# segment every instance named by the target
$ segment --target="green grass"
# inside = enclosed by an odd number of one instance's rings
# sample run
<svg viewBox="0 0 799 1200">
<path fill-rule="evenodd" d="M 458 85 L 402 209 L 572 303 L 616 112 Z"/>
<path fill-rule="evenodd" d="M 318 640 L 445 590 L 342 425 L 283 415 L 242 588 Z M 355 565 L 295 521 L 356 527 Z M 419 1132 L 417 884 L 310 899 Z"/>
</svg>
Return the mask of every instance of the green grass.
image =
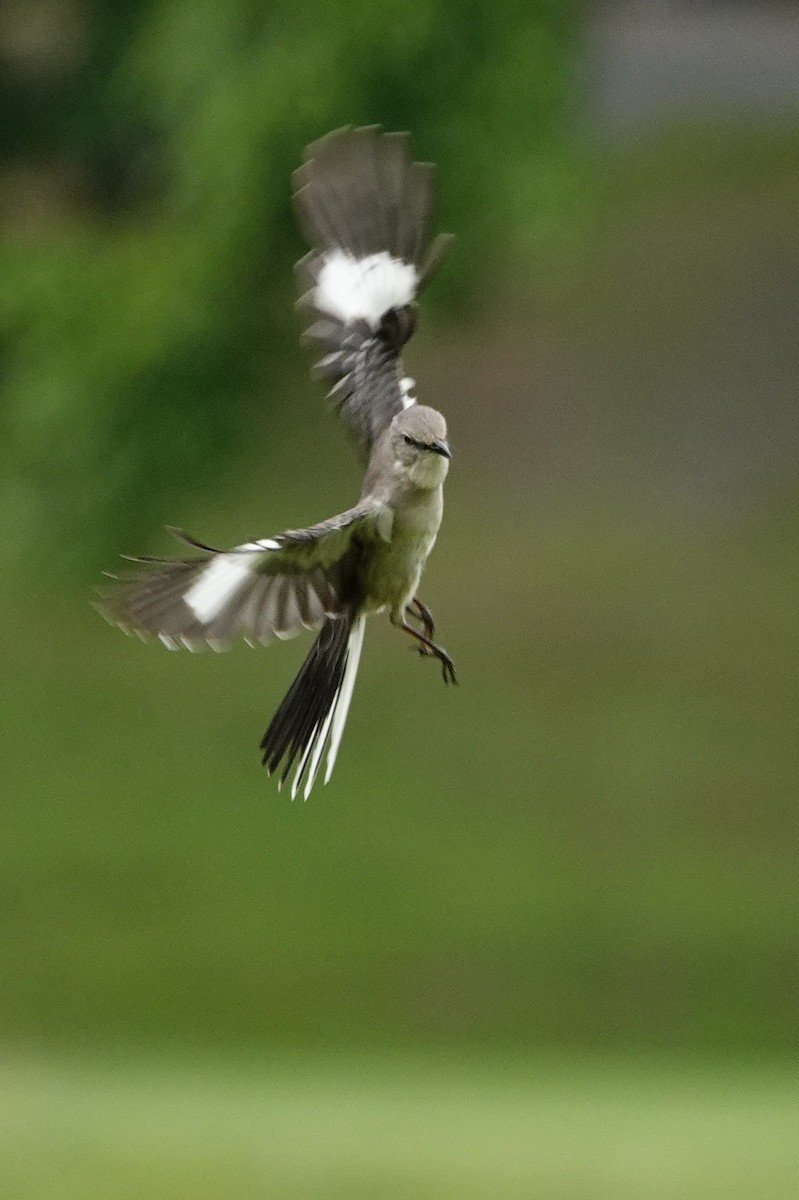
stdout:
<svg viewBox="0 0 799 1200">
<path fill-rule="evenodd" d="M 454 1062 L 416 1056 L 411 1059 L 282 1060 L 272 1067 L 227 1068 L 173 1063 L 39 1063 L 21 1059 L 5 1062 L 0 1130 L 0 1194 L 15 1200 L 161 1200 L 445 1200 L 747 1200 L 794 1200 L 799 1172 L 799 1083 L 787 1071 L 674 1067 L 656 1061 L 512 1062 Z"/>
</svg>

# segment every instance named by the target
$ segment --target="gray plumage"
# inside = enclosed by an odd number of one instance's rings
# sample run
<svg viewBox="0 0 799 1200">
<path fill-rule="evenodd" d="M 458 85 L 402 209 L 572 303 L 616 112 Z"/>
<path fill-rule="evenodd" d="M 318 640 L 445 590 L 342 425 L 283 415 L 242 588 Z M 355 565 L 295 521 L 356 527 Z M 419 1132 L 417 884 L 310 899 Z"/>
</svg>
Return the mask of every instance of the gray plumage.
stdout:
<svg viewBox="0 0 799 1200">
<path fill-rule="evenodd" d="M 434 196 L 433 167 L 411 162 L 407 134 L 387 134 L 371 129 L 337 131 L 308 148 L 306 160 L 294 177 L 294 199 L 301 225 L 313 248 L 298 267 L 309 286 L 302 299 L 318 317 L 307 333 L 326 351 L 318 369 L 334 383 L 332 396 L 368 461 L 361 496 L 355 507 L 318 524 L 221 551 L 174 530 L 196 553 L 179 559 L 135 558 L 136 569 L 112 577 L 114 583 L 101 591 L 97 607 L 109 621 L 143 638 L 157 638 L 169 648 L 224 648 L 239 635 L 251 643 L 290 637 L 304 629 L 319 629 L 318 637 L 262 740 L 262 760 L 269 773 L 281 771 L 281 784 L 294 769 L 292 796 L 302 785 L 307 798 L 327 747 L 326 782 L 335 763 L 356 676 L 367 614 L 382 610 L 415 641 L 421 654 L 439 659 L 445 682 L 455 682 L 454 664 L 444 650 L 433 642 L 433 620 L 416 592 L 424 565 L 435 541 L 443 510 L 443 485 L 450 459 L 445 419 L 433 409 L 414 403 L 398 352 L 414 330 L 416 295 L 442 254 L 443 240 L 431 241 L 430 226 Z"/>
</svg>

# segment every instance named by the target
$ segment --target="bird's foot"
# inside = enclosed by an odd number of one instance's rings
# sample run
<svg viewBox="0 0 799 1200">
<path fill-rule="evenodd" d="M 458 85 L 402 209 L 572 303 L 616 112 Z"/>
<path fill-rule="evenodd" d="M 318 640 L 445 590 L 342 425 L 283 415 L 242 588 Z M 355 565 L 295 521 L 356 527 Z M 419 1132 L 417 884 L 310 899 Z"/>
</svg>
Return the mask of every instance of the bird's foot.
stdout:
<svg viewBox="0 0 799 1200">
<path fill-rule="evenodd" d="M 453 661 L 446 651 L 425 635 L 414 628 L 406 622 L 402 622 L 400 627 L 418 643 L 417 650 L 423 656 L 437 658 L 442 665 L 442 675 L 445 683 L 457 684 L 457 678 Z"/>
<path fill-rule="evenodd" d="M 424 637 L 431 642 L 435 633 L 435 626 L 433 617 L 430 610 L 419 598 L 414 596 L 406 608 L 406 612 L 414 619 L 420 623 Z"/>
<path fill-rule="evenodd" d="M 440 661 L 442 668 L 442 676 L 445 684 L 450 684 L 457 685 L 458 681 L 453 660 L 443 648 L 436 646 L 434 651 L 430 652 Z"/>
</svg>

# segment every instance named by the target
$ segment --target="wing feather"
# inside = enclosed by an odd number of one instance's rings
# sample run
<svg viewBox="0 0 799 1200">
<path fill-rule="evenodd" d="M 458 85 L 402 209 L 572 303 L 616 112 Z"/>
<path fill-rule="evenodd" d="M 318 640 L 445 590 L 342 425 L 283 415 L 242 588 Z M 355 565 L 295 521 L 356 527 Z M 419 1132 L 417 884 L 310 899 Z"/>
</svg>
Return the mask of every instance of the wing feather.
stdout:
<svg viewBox="0 0 799 1200">
<path fill-rule="evenodd" d="M 431 237 L 436 195 L 435 170 L 432 164 L 412 162 L 408 133 L 383 133 L 378 127 L 352 128 L 346 126 L 308 146 L 303 164 L 293 175 L 294 202 L 300 227 L 313 249 L 297 265 L 301 302 L 314 316 L 305 334 L 322 352 L 313 372 L 331 382 L 329 395 L 367 458 L 375 441 L 407 401 L 400 351 L 413 333 L 415 299 L 443 258 L 450 239 Z"/>
<path fill-rule="evenodd" d="M 337 616 L 351 600 L 352 580 L 363 544 L 384 534 L 386 515 L 381 504 L 366 502 L 322 523 L 223 551 L 207 548 L 193 558 L 139 560 L 141 569 L 118 576 L 111 585 L 100 589 L 96 607 L 108 621 L 144 638 L 159 638 L 167 644 L 199 650 L 204 644 L 221 649 L 240 635 L 249 641 L 266 643 L 274 638 L 290 638 L 303 629 L 317 628 L 329 616 Z"/>
</svg>

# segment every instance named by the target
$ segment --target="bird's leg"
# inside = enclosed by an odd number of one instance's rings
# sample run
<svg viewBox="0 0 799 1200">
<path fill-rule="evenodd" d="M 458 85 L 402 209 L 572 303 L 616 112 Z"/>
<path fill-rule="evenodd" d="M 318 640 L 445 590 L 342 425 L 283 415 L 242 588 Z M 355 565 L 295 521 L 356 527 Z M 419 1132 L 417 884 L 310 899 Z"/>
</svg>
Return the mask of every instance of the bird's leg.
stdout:
<svg viewBox="0 0 799 1200">
<path fill-rule="evenodd" d="M 435 627 L 433 617 L 431 612 L 423 602 L 418 597 L 414 596 L 410 603 L 406 607 L 406 612 L 412 617 L 421 623 L 423 632 L 425 637 L 432 640 L 435 633 Z"/>
<path fill-rule="evenodd" d="M 402 621 L 399 626 L 420 644 L 420 652 L 427 656 L 434 656 L 439 660 L 442 666 L 442 674 L 445 683 L 457 683 L 455 668 L 453 661 L 445 650 L 433 642 L 424 634 L 418 631 L 406 622 Z"/>
</svg>

